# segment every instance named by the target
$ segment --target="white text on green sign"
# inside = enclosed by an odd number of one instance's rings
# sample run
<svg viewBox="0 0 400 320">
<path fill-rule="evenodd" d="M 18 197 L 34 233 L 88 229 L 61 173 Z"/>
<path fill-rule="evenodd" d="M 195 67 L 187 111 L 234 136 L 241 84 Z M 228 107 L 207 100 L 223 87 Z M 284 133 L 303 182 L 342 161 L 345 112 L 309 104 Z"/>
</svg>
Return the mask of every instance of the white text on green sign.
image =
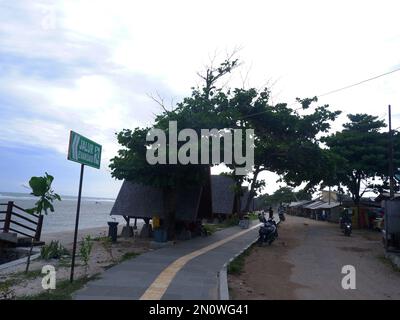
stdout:
<svg viewBox="0 0 400 320">
<path fill-rule="evenodd" d="M 74 131 L 70 131 L 70 136 L 68 154 L 68 160 L 74 161 L 83 164 L 96 168 L 100 168 L 102 146 L 85 137 L 80 135 Z"/>
</svg>

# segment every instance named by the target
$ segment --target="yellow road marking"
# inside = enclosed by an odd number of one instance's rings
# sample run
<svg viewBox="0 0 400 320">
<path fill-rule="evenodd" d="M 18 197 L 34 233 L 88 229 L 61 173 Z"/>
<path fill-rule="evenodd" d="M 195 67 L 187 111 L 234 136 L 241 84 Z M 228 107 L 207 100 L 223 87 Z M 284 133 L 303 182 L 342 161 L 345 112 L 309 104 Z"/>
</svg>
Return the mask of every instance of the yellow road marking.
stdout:
<svg viewBox="0 0 400 320">
<path fill-rule="evenodd" d="M 203 248 L 199 249 L 179 258 L 173 262 L 166 268 L 161 272 L 140 298 L 140 300 L 160 300 L 166 291 L 173 279 L 176 275 L 183 267 L 187 263 L 191 260 L 201 255 L 226 243 L 258 227 L 261 224 L 257 224 L 249 229 L 244 230 L 238 233 L 216 242 Z"/>
</svg>

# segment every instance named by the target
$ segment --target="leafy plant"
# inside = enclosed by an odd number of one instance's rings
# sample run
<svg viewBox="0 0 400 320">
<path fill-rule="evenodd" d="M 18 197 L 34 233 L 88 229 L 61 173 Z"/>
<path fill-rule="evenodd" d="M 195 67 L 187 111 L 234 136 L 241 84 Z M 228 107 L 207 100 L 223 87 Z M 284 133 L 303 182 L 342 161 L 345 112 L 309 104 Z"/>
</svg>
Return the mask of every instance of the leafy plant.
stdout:
<svg viewBox="0 0 400 320">
<path fill-rule="evenodd" d="M 112 251 L 112 241 L 111 237 L 107 237 L 109 236 L 100 238 L 101 243 L 110 256 L 112 261 L 114 262 L 115 260 Z"/>
<path fill-rule="evenodd" d="M 80 249 L 80 255 L 83 261 L 86 271 L 87 273 L 87 269 L 89 260 L 93 245 L 93 239 L 89 236 L 91 235 L 87 235 L 83 240 Z"/>
<path fill-rule="evenodd" d="M 69 255 L 69 254 L 68 250 L 59 243 L 59 241 L 51 241 L 49 245 L 46 245 L 41 248 L 40 258 L 46 260 L 55 259 L 59 259 L 63 256 L 65 255 Z"/>
<path fill-rule="evenodd" d="M 53 200 L 57 200 L 61 201 L 61 197 L 51 189 L 51 187 L 54 177 L 50 175 L 46 172 L 44 177 L 32 177 L 29 182 L 29 185 L 32 190 L 31 194 L 40 198 L 35 204 L 35 208 L 25 210 L 30 213 L 36 213 L 40 215 L 44 212 L 47 216 L 49 210 L 52 212 L 54 212 Z"/>
</svg>

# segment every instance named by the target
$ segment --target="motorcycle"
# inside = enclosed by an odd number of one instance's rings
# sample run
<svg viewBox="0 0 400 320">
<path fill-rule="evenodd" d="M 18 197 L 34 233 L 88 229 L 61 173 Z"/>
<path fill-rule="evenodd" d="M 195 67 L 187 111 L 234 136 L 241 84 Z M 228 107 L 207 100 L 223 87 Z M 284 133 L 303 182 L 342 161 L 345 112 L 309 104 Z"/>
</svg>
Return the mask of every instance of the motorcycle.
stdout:
<svg viewBox="0 0 400 320">
<path fill-rule="evenodd" d="M 284 212 L 285 212 L 283 207 L 280 207 L 278 210 L 278 216 L 280 221 L 285 221 L 285 217 Z"/>
<path fill-rule="evenodd" d="M 258 243 L 261 247 L 265 242 L 266 244 L 271 245 L 274 240 L 278 238 L 278 224 L 272 219 L 268 219 L 267 221 L 263 215 L 261 215 L 260 217 L 259 215 L 259 219 L 263 224 L 259 230 L 259 236 Z"/>
<path fill-rule="evenodd" d="M 343 232 L 345 236 L 350 236 L 352 231 L 352 226 L 351 222 L 345 222 L 343 225 Z"/>
</svg>

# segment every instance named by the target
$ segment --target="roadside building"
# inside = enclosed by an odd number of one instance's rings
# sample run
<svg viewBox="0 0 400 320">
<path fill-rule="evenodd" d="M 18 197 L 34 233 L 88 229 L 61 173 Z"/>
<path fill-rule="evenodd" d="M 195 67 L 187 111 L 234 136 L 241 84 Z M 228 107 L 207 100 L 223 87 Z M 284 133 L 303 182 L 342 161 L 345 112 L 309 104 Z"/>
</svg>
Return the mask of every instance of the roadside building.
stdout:
<svg viewBox="0 0 400 320">
<path fill-rule="evenodd" d="M 303 201 L 298 201 L 289 203 L 287 207 L 287 214 L 291 215 L 300 216 L 305 216 L 307 212 L 306 213 L 306 209 L 304 209 L 304 206 L 314 201 L 310 200 L 301 200 Z"/>
</svg>

